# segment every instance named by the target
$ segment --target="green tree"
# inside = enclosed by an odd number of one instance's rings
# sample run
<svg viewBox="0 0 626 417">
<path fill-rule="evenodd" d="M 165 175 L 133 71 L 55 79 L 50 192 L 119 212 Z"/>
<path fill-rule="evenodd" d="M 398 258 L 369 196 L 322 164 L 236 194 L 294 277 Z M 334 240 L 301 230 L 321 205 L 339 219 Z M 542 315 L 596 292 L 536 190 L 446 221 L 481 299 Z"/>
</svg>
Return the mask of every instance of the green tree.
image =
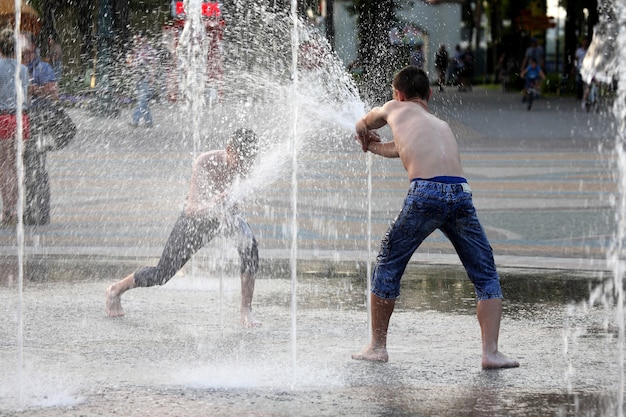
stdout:
<svg viewBox="0 0 626 417">
<path fill-rule="evenodd" d="M 397 20 L 395 13 L 398 5 L 396 0 L 353 0 L 351 11 L 357 18 L 358 61 L 363 69 L 361 92 L 365 101 L 372 105 L 378 105 L 391 97 L 391 91 L 389 84 L 396 68 L 394 64 L 394 52 L 389 41 L 389 32 Z"/>
<path fill-rule="evenodd" d="M 599 19 L 597 0 L 562 0 L 562 3 L 566 10 L 567 14 L 565 25 L 565 46 L 564 50 L 565 74 L 574 74 L 575 70 L 575 52 L 582 39 L 586 38 L 591 41 L 593 34 L 593 28 Z"/>
</svg>

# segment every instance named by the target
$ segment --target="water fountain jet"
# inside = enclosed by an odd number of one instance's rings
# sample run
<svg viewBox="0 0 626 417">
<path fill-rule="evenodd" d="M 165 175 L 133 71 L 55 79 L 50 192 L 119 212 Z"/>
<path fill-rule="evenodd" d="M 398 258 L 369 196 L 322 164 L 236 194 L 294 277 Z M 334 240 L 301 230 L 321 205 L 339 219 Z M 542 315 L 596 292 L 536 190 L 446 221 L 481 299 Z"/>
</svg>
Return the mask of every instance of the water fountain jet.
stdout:
<svg viewBox="0 0 626 417">
<path fill-rule="evenodd" d="M 617 126 L 614 153 L 617 162 L 615 175 L 617 182 L 616 198 L 614 203 L 616 228 L 607 251 L 607 260 L 612 272 L 611 281 L 593 291 L 589 301 L 591 305 L 597 302 L 602 302 L 609 306 L 616 305 L 615 316 L 617 329 L 616 358 L 619 369 L 615 410 L 618 417 L 624 416 L 624 347 L 625 332 L 624 323 L 624 285 L 623 280 L 626 269 L 625 249 L 626 235 L 626 152 L 624 148 L 626 144 L 626 6 L 620 0 L 608 1 L 598 2 L 599 21 L 594 30 L 594 36 L 584 59 L 581 74 L 588 85 L 594 80 L 612 85 L 617 78 L 618 85 L 617 96 L 613 106 L 613 112 Z"/>
</svg>

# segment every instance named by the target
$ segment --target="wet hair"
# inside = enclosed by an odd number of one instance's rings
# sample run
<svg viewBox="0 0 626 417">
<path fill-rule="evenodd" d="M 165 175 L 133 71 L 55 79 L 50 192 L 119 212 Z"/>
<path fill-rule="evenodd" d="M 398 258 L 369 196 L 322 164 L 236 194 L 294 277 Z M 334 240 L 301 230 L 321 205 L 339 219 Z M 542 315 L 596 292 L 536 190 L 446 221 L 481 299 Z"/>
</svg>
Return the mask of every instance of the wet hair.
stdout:
<svg viewBox="0 0 626 417">
<path fill-rule="evenodd" d="M 407 99 L 418 98 L 429 100 L 430 83 L 427 74 L 421 69 L 415 66 L 410 66 L 405 67 L 397 73 L 393 80 L 392 85 L 395 89 L 405 94 Z"/>
<path fill-rule="evenodd" d="M 8 28 L 0 30 L 0 53 L 7 57 L 15 55 L 15 45 L 16 41 L 13 30 Z"/>
<path fill-rule="evenodd" d="M 255 133 L 251 129 L 240 128 L 233 133 L 228 141 L 227 145 L 235 150 L 242 159 L 251 162 L 256 158 L 259 148 L 258 139 Z"/>
</svg>

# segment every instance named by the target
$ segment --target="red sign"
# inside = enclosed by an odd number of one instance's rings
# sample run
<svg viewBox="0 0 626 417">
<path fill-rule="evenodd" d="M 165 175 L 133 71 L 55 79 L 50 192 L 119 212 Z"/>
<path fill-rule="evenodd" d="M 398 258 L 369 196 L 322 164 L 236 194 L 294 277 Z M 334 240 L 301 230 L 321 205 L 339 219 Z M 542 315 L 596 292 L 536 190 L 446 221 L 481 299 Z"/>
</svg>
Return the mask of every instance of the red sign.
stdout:
<svg viewBox="0 0 626 417">
<path fill-rule="evenodd" d="M 202 2 L 201 14 L 206 17 L 218 17 L 221 15 L 220 4 L 217 2 Z M 175 1 L 175 8 L 174 12 L 176 17 L 184 17 L 185 15 L 184 5 L 183 1 Z"/>
</svg>

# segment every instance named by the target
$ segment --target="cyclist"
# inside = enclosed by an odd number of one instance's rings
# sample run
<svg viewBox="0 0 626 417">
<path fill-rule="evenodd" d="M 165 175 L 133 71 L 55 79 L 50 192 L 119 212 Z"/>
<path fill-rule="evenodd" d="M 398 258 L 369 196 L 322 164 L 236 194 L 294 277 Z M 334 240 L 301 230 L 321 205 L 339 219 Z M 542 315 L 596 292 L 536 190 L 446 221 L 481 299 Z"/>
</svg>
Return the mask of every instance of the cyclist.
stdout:
<svg viewBox="0 0 626 417">
<path fill-rule="evenodd" d="M 541 68 L 538 64 L 536 59 L 531 58 L 528 66 L 522 70 L 521 77 L 525 78 L 525 82 L 523 102 L 527 100 L 529 92 L 532 92 L 537 96 L 540 89 L 540 81 L 545 79 L 545 75 Z"/>
</svg>

